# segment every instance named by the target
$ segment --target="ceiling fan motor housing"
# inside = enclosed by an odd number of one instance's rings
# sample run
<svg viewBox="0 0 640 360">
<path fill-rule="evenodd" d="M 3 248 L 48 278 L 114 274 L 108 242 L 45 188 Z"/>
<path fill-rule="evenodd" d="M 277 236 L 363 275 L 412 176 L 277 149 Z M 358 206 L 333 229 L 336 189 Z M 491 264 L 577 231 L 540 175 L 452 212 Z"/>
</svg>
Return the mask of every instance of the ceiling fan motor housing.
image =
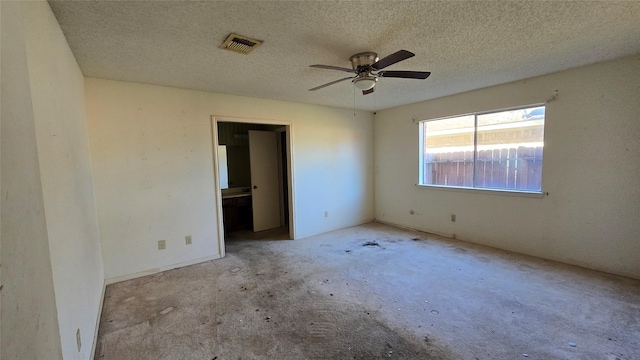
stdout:
<svg viewBox="0 0 640 360">
<path fill-rule="evenodd" d="M 371 65 L 377 62 L 379 59 L 377 54 L 373 52 L 363 52 L 354 55 L 349 58 L 351 62 L 353 70 L 359 73 L 366 71 L 367 72 L 371 72 Z"/>
</svg>

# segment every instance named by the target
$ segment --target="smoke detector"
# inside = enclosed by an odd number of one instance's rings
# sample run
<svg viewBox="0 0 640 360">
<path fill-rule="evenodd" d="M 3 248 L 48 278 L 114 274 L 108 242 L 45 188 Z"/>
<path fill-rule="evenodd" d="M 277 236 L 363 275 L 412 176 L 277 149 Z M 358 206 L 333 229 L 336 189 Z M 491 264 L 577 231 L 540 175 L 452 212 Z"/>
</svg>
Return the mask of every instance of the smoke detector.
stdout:
<svg viewBox="0 0 640 360">
<path fill-rule="evenodd" d="M 249 54 L 252 50 L 263 43 L 261 41 L 244 36 L 233 33 L 232 32 L 222 44 L 220 48 L 244 54 Z"/>
</svg>

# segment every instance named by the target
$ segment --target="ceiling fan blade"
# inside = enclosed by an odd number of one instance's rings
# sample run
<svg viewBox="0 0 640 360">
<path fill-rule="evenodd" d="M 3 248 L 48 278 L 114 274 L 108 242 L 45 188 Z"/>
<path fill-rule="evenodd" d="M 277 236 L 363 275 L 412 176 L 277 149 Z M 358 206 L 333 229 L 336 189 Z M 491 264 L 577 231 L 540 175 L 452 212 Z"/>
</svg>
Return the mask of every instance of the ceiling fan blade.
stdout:
<svg viewBox="0 0 640 360">
<path fill-rule="evenodd" d="M 317 68 L 326 69 L 343 71 L 353 73 L 355 73 L 356 72 L 352 69 L 334 66 L 326 65 L 314 64 L 316 65 L 310 65 L 310 67 Z"/>
<path fill-rule="evenodd" d="M 347 77 L 342 79 L 341 79 L 330 82 L 313 88 L 309 89 L 309 91 L 313 91 L 329 86 L 345 80 L 352 79 L 355 77 Z"/>
<path fill-rule="evenodd" d="M 386 57 L 381 59 L 375 63 L 370 66 L 375 70 L 379 70 L 387 67 L 398 62 L 402 61 L 415 56 L 415 54 L 406 50 L 401 50 Z"/>
<path fill-rule="evenodd" d="M 370 88 L 372 89 L 364 90 L 362 91 L 363 95 L 367 95 L 368 94 L 373 93 L 375 88 Z"/>
<path fill-rule="evenodd" d="M 431 72 L 408 71 L 382 71 L 377 74 L 379 77 L 396 78 L 400 78 L 421 79 L 425 79 L 430 76 Z"/>
</svg>

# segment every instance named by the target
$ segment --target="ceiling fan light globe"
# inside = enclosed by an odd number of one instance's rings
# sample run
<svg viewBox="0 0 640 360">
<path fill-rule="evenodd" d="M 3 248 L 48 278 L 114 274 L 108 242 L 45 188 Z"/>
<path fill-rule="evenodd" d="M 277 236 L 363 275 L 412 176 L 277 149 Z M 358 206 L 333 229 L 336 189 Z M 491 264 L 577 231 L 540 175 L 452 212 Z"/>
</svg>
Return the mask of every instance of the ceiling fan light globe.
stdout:
<svg viewBox="0 0 640 360">
<path fill-rule="evenodd" d="M 376 77 L 362 77 L 364 78 L 359 78 L 354 80 L 353 82 L 355 87 L 361 90 L 368 90 L 372 88 L 376 85 L 377 79 Z"/>
</svg>

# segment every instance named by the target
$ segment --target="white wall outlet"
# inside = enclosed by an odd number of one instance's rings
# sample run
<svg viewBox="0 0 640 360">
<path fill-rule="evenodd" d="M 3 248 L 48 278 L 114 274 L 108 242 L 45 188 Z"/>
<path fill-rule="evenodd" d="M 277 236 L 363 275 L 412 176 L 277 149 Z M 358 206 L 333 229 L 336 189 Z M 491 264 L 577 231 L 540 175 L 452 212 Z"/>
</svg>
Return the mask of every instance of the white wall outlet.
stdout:
<svg viewBox="0 0 640 360">
<path fill-rule="evenodd" d="M 451 222 L 456 222 L 456 214 L 451 214 Z"/>
<path fill-rule="evenodd" d="M 81 348 L 81 338 L 80 329 L 77 329 L 76 336 L 78 352 L 80 352 Z"/>
<path fill-rule="evenodd" d="M 191 235 L 187 235 L 186 237 L 185 235 L 185 241 L 186 245 L 191 245 L 192 243 L 192 239 Z"/>
<path fill-rule="evenodd" d="M 327 218 L 328 218 L 328 211 L 324 211 L 324 217 Z"/>
<path fill-rule="evenodd" d="M 158 243 L 158 250 L 162 250 L 166 249 L 166 241 L 164 240 L 159 240 Z"/>
</svg>

